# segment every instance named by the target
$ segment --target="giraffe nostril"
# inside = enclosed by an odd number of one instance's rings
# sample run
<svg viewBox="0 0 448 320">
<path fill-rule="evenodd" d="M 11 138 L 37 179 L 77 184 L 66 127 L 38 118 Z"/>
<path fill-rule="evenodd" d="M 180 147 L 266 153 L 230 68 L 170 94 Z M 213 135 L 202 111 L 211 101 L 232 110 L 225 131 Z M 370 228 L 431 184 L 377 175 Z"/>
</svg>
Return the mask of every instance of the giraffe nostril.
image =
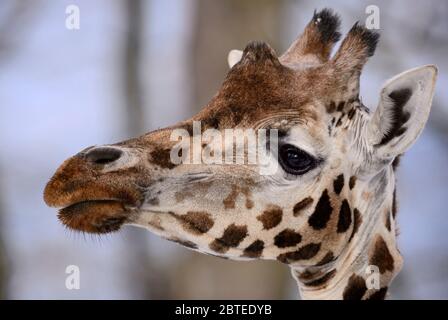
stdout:
<svg viewBox="0 0 448 320">
<path fill-rule="evenodd" d="M 107 164 L 115 161 L 121 157 L 122 153 L 122 151 L 114 148 L 106 147 L 102 147 L 98 148 L 94 148 L 88 151 L 85 156 L 87 160 L 93 163 L 98 164 Z"/>
</svg>

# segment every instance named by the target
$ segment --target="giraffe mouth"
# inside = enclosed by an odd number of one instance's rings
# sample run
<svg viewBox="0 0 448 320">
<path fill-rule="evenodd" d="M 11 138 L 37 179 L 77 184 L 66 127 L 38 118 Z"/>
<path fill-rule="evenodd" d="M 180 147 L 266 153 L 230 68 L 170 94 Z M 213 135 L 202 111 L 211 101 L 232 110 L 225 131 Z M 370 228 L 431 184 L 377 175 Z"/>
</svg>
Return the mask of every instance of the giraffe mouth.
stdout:
<svg viewBox="0 0 448 320">
<path fill-rule="evenodd" d="M 44 192 L 44 200 L 47 205 L 59 209 L 58 218 L 63 225 L 73 230 L 89 233 L 101 234 L 113 232 L 119 230 L 124 223 L 128 223 L 135 217 L 139 207 L 144 198 L 143 189 L 137 186 L 131 175 L 123 174 L 124 178 L 106 173 L 101 174 L 92 169 L 91 164 L 86 162 L 83 156 L 76 155 L 67 160 L 61 165 L 45 187 Z"/>
<path fill-rule="evenodd" d="M 103 234 L 118 231 L 125 222 L 129 221 L 131 210 L 125 206 L 124 202 L 117 200 L 86 200 L 80 202 L 74 203 L 59 210 L 58 219 L 66 226 L 71 229 L 89 233 Z"/>
</svg>

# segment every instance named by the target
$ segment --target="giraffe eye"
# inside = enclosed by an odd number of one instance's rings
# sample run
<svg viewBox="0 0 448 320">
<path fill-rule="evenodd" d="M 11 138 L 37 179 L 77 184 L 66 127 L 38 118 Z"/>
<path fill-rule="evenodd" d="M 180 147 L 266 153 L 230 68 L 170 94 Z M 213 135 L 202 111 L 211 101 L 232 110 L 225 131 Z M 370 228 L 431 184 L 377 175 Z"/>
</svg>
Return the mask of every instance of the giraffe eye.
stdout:
<svg viewBox="0 0 448 320">
<path fill-rule="evenodd" d="M 286 144 L 281 146 L 279 152 L 279 161 L 283 169 L 288 173 L 295 175 L 299 175 L 303 174 L 307 172 L 315 167 L 317 162 L 316 159 L 304 151 L 290 144 Z"/>
</svg>

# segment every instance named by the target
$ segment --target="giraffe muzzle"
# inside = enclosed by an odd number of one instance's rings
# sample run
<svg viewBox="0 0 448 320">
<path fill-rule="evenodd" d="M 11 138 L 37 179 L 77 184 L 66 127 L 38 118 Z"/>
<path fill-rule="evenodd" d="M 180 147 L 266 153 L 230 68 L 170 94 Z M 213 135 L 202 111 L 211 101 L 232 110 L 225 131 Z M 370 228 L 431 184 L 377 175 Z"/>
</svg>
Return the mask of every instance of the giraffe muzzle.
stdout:
<svg viewBox="0 0 448 320">
<path fill-rule="evenodd" d="M 59 208 L 58 218 L 67 227 L 74 230 L 90 233 L 107 233 L 119 230 L 124 223 L 131 222 L 144 198 L 143 190 L 126 169 L 114 172 L 105 172 L 101 169 L 120 158 L 123 152 L 118 149 L 110 148 L 90 148 L 68 159 L 61 165 L 45 187 L 44 194 L 44 200 L 48 206 Z"/>
</svg>

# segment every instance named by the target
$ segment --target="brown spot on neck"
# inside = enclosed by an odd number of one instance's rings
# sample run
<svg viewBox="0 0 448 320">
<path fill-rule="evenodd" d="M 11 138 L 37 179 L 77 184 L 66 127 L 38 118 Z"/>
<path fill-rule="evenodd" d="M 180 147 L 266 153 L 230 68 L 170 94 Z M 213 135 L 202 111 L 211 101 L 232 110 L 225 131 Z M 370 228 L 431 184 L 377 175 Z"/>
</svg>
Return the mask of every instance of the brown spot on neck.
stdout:
<svg viewBox="0 0 448 320">
<path fill-rule="evenodd" d="M 291 247 L 289 246 L 294 246 L 301 242 L 302 238 L 301 234 L 300 233 L 288 228 L 282 231 L 278 234 L 276 235 L 274 239 L 274 243 L 277 247 L 282 248 Z"/>
<path fill-rule="evenodd" d="M 245 197 L 246 197 L 245 206 L 248 209 L 252 209 L 254 205 L 254 203 L 252 199 L 251 198 L 251 194 L 248 187 L 246 187 L 241 190 Z"/>
<path fill-rule="evenodd" d="M 349 243 L 357 232 L 359 228 L 359 227 L 362 223 L 362 218 L 361 214 L 357 208 L 354 208 L 353 213 L 354 224 L 351 236 L 350 236 L 349 241 Z"/>
<path fill-rule="evenodd" d="M 280 262 L 286 263 L 290 263 L 301 260 L 307 260 L 313 258 L 319 252 L 321 245 L 320 243 L 311 243 L 306 245 L 295 251 L 289 252 L 284 253 L 279 255 L 277 258 Z"/>
<path fill-rule="evenodd" d="M 345 175 L 341 174 L 334 180 L 333 184 L 334 188 L 334 192 L 338 195 L 339 195 L 343 188 L 344 184 L 344 176 Z"/>
<path fill-rule="evenodd" d="M 313 213 L 308 220 L 309 225 L 315 229 L 315 230 L 319 230 L 325 228 L 330 218 L 333 209 L 331 205 L 330 200 L 327 189 L 325 189 L 322 194 L 319 200 Z"/>
<path fill-rule="evenodd" d="M 366 300 L 384 300 L 386 296 L 388 289 L 388 287 L 384 287 L 370 295 Z"/>
<path fill-rule="evenodd" d="M 248 209 L 252 209 L 254 205 L 253 201 L 251 198 L 251 194 L 249 190 L 249 187 L 245 186 L 246 187 L 241 187 L 237 185 L 232 185 L 231 190 L 231 191 L 227 197 L 223 200 L 223 204 L 225 209 L 235 209 L 236 205 L 236 201 L 238 197 L 239 194 L 243 194 L 245 197 L 245 207 Z"/>
<path fill-rule="evenodd" d="M 355 176 L 351 176 L 349 180 L 349 189 L 351 190 L 355 187 L 357 178 Z"/>
<path fill-rule="evenodd" d="M 224 208 L 227 209 L 234 209 L 235 207 L 235 205 L 236 199 L 239 193 L 238 190 L 238 186 L 234 185 L 232 185 L 232 189 L 228 196 L 223 200 Z"/>
<path fill-rule="evenodd" d="M 343 292 L 343 299 L 346 300 L 361 300 L 367 290 L 365 279 L 360 276 L 353 274 L 349 279 L 346 287 Z"/>
<path fill-rule="evenodd" d="M 337 232 L 340 233 L 346 232 L 349 228 L 351 226 L 352 220 L 351 216 L 352 216 L 350 205 L 346 199 L 344 199 L 341 205 L 339 216 L 339 218 L 337 228 Z"/>
<path fill-rule="evenodd" d="M 234 247 L 238 246 L 243 239 L 247 236 L 247 226 L 243 225 L 244 226 L 239 226 L 235 224 L 232 224 L 224 230 L 223 235 L 219 238 L 216 239 L 208 246 L 213 250 L 220 253 L 225 253 L 230 247 Z"/>
<path fill-rule="evenodd" d="M 308 198 L 305 198 L 296 204 L 293 209 L 293 214 L 295 217 L 299 215 L 301 211 L 305 210 L 307 208 L 313 203 L 313 199 L 310 197 L 306 197 Z"/>
<path fill-rule="evenodd" d="M 322 276 L 309 282 L 305 282 L 304 284 L 309 287 L 322 287 L 326 285 L 336 274 L 336 269 L 334 269 L 326 273 Z"/>
<path fill-rule="evenodd" d="M 252 209 L 254 205 L 253 201 L 252 200 L 247 198 L 245 204 L 246 208 L 248 209 Z"/>
<path fill-rule="evenodd" d="M 382 274 L 388 271 L 394 271 L 394 260 L 388 248 L 386 243 L 382 237 L 378 235 L 375 242 L 373 249 L 373 253 L 369 260 L 369 264 L 377 266 Z"/>
<path fill-rule="evenodd" d="M 211 229 L 214 224 L 214 222 L 211 218 L 210 214 L 206 212 L 194 211 L 190 211 L 183 215 L 177 215 L 173 213 L 174 217 L 182 223 L 182 227 L 187 231 L 193 234 L 198 235 L 205 233 Z"/>
<path fill-rule="evenodd" d="M 262 214 L 257 217 L 257 221 L 258 220 L 263 224 L 263 228 L 267 230 L 271 229 L 278 225 L 281 222 L 283 213 L 282 209 L 278 206 L 274 205 L 270 205 Z"/>
<path fill-rule="evenodd" d="M 387 210 L 386 209 L 385 216 L 385 227 L 386 227 L 388 231 L 391 231 L 391 213 Z"/>
<path fill-rule="evenodd" d="M 330 251 L 315 265 L 318 266 L 322 266 L 331 262 L 335 259 L 334 255 L 332 251 Z"/>
<path fill-rule="evenodd" d="M 264 242 L 260 240 L 256 240 L 244 250 L 243 257 L 253 258 L 257 258 L 260 257 L 264 249 Z"/>
</svg>

